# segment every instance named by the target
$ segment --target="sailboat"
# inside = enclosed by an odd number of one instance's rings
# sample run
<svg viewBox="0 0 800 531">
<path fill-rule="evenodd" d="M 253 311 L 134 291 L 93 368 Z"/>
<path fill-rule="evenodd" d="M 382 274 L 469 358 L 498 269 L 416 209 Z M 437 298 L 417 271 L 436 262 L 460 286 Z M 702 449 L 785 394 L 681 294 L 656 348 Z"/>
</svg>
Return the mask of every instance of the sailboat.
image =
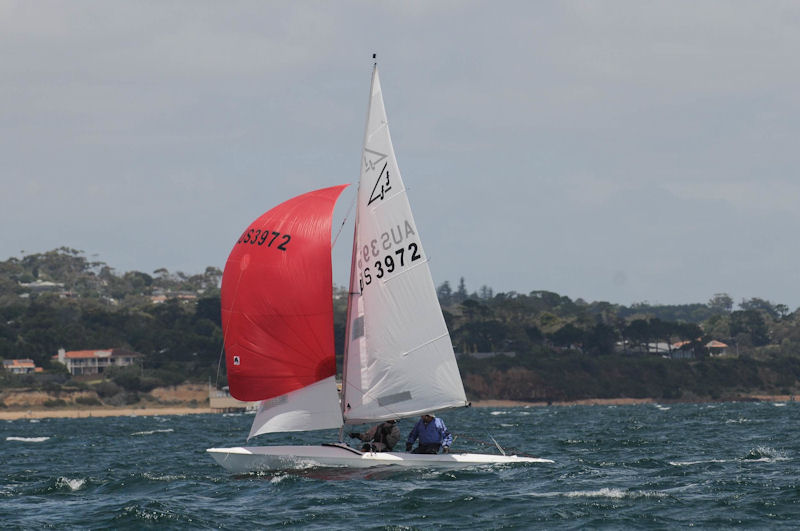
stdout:
<svg viewBox="0 0 800 531">
<path fill-rule="evenodd" d="M 543 463 L 551 460 L 520 456 L 465 453 L 429 454 L 360 451 L 341 442 L 343 426 L 418 416 L 424 413 L 468 405 L 449 335 L 392 146 L 376 63 L 373 69 L 357 196 L 341 392 L 337 386 L 333 327 L 331 233 L 334 205 L 347 184 L 316 190 L 288 200 L 259 217 L 241 234 L 227 260 L 221 287 L 222 319 L 230 393 L 241 401 L 261 401 L 248 437 L 269 433 L 340 428 L 338 442 L 317 445 L 255 446 L 207 449 L 208 453 L 221 465 L 233 473 L 300 468 L 314 466 L 367 467 L 386 465 L 431 468 L 448 468 L 505 463 Z"/>
</svg>

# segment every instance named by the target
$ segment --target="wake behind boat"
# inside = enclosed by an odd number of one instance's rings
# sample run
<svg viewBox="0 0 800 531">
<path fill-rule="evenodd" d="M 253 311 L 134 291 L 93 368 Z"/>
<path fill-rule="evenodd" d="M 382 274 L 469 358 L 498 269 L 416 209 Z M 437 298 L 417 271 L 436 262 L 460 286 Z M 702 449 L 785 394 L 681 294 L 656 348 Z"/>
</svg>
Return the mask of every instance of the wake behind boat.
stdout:
<svg viewBox="0 0 800 531">
<path fill-rule="evenodd" d="M 242 401 L 261 401 L 248 438 L 267 433 L 340 428 L 340 443 L 313 446 L 269 446 L 208 449 L 209 454 L 225 468 L 235 473 L 314 466 L 367 467 L 387 465 L 432 468 L 453 468 L 502 463 L 539 463 L 552 461 L 537 458 L 482 454 L 429 454 L 362 452 L 341 443 L 341 427 L 407 417 L 468 405 L 451 342 L 391 142 L 376 64 L 373 71 L 357 198 L 341 395 L 337 390 L 333 330 L 331 228 L 334 205 L 346 184 L 310 192 L 289 200 L 262 215 L 245 230 L 229 255 L 223 276 L 221 292 L 222 318 L 230 394 Z"/>
</svg>

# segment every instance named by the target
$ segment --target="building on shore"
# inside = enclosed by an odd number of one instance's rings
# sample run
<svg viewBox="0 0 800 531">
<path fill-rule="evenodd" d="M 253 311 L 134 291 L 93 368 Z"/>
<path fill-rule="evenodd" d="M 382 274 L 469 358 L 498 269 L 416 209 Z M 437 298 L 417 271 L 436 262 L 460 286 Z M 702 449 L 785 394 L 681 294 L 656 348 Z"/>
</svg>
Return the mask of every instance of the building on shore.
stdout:
<svg viewBox="0 0 800 531">
<path fill-rule="evenodd" d="M 7 360 L 3 360 L 3 369 L 12 374 L 27 374 L 40 372 L 44 371 L 41 367 L 37 367 L 32 359 L 11 359 Z"/>
<path fill-rule="evenodd" d="M 209 384 L 209 407 L 216 412 L 255 411 L 258 407 L 259 402 L 247 402 L 238 400 L 232 397 L 227 386 L 219 389 Z"/>
<path fill-rule="evenodd" d="M 63 348 L 59 350 L 57 355 L 53 356 L 53 360 L 64 364 L 72 375 L 82 375 L 101 374 L 106 369 L 110 367 L 122 367 L 134 365 L 143 357 L 142 354 L 134 352 L 129 350 L 118 348 L 99 350 L 66 351 Z"/>
</svg>

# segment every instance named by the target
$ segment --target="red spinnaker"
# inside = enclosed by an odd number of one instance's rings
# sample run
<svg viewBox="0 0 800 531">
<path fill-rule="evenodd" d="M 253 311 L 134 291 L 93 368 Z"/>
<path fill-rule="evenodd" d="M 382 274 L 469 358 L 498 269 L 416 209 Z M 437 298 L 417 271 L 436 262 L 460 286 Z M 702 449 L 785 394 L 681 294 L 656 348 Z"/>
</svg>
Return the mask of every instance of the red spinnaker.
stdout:
<svg viewBox="0 0 800 531">
<path fill-rule="evenodd" d="M 245 402 L 269 399 L 306 386 L 331 376 L 336 373 L 333 329 L 331 242 L 331 228 L 334 205 L 346 184 L 306 193 L 282 203 L 261 216 L 249 226 L 236 243 L 228 258 L 223 275 L 221 293 L 222 318 L 229 386 L 232 396 Z"/>
</svg>

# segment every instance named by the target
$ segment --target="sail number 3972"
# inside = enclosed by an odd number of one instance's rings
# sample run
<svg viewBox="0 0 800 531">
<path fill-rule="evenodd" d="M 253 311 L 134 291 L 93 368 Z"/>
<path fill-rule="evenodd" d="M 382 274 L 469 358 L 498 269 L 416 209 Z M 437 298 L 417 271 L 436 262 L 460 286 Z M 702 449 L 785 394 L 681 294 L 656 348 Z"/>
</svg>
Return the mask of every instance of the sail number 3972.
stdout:
<svg viewBox="0 0 800 531">
<path fill-rule="evenodd" d="M 252 228 L 248 230 L 237 240 L 236 244 L 248 244 L 261 246 L 274 247 L 282 251 L 287 251 L 287 244 L 291 241 L 291 236 L 287 234 L 283 234 L 279 232 Z"/>
<path fill-rule="evenodd" d="M 406 248 L 400 248 L 395 250 L 393 254 L 387 254 L 375 261 L 371 266 L 365 267 L 362 271 L 359 280 L 360 288 L 363 293 L 364 287 L 369 285 L 373 282 L 373 278 L 382 279 L 388 274 L 395 272 L 399 268 L 401 268 L 420 259 L 421 255 L 419 252 L 417 243 L 411 241 Z"/>
</svg>

